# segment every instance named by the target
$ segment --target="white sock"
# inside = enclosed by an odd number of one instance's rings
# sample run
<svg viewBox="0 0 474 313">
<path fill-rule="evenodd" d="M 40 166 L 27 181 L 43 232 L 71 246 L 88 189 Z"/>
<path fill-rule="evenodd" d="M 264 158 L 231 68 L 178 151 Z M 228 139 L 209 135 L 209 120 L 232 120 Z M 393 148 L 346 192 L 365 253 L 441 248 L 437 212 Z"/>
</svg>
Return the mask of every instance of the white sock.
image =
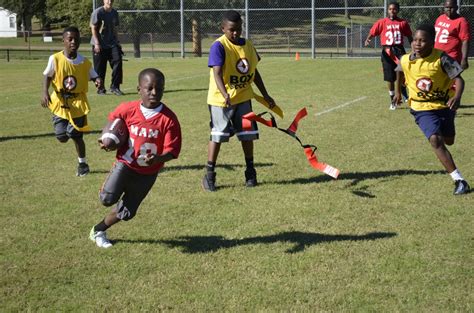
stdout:
<svg viewBox="0 0 474 313">
<path fill-rule="evenodd" d="M 78 162 L 81 163 L 86 163 L 86 157 L 82 158 L 78 157 Z"/>
<path fill-rule="evenodd" d="M 389 90 L 389 94 L 390 96 L 394 96 L 395 94 L 394 90 Z"/>
<path fill-rule="evenodd" d="M 450 174 L 450 175 L 454 182 L 455 181 L 460 180 L 464 180 L 464 179 L 461 174 L 459 170 L 457 169 L 456 169 L 451 173 Z"/>
</svg>

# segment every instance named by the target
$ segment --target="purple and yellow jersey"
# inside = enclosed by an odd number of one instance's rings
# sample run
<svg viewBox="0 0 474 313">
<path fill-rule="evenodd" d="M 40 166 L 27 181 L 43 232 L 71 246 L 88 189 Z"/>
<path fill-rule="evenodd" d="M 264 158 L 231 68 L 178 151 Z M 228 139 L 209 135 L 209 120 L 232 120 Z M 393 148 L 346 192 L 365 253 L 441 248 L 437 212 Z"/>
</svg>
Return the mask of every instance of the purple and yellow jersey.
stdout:
<svg viewBox="0 0 474 313">
<path fill-rule="evenodd" d="M 433 49 L 430 55 L 424 58 L 410 58 L 411 54 L 405 54 L 401 59 L 400 63 L 405 76 L 406 84 L 409 90 L 409 105 L 413 110 L 417 111 L 438 110 L 447 108 L 446 101 L 455 94 L 451 87 L 453 83 L 453 79 L 461 73 L 462 69 L 457 62 L 439 50 Z"/>
<path fill-rule="evenodd" d="M 53 91 L 51 95 L 51 102 L 49 107 L 53 114 L 65 119 L 77 118 L 86 115 L 90 110 L 89 104 L 86 94 L 88 90 L 88 84 L 91 74 L 92 65 L 90 61 L 78 54 L 75 60 L 70 60 L 64 55 L 63 51 L 51 55 L 50 61 L 53 64 L 48 64 L 48 67 L 43 74 L 52 77 L 52 83 Z M 53 70 L 49 69 L 52 65 Z"/>
<path fill-rule="evenodd" d="M 254 94 L 251 84 L 255 77 L 256 67 L 259 59 L 251 40 L 242 40 L 242 45 L 237 45 L 228 40 L 226 36 L 222 35 L 213 45 L 209 58 L 210 76 L 208 96 L 207 103 L 216 106 L 225 107 L 225 99 L 217 87 L 212 67 L 217 65 L 222 66 L 223 78 L 224 84 L 232 104 L 238 104 L 254 98 Z M 222 48 L 223 46 L 224 55 L 222 55 Z"/>
</svg>

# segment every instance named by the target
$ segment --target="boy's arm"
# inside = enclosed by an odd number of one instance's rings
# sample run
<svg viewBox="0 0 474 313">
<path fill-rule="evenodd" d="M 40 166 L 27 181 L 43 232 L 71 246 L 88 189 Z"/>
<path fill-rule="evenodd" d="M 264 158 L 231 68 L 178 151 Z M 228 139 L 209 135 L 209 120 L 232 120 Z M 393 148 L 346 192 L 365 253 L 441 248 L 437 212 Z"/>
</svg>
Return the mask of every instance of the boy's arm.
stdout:
<svg viewBox="0 0 474 313">
<path fill-rule="evenodd" d="M 103 81 L 97 73 L 93 67 L 92 66 L 89 70 L 89 79 L 95 83 L 95 85 L 98 89 L 102 89 L 104 87 L 103 85 Z"/>
<path fill-rule="evenodd" d="M 255 77 L 254 82 L 257 87 L 266 101 L 269 103 L 270 108 L 272 108 L 275 106 L 275 102 L 272 97 L 270 97 L 267 91 L 263 82 L 263 80 L 258 70 L 256 68 L 255 73 Z"/>
<path fill-rule="evenodd" d="M 53 78 L 46 75 L 44 75 L 43 84 L 43 95 L 41 101 L 41 103 L 42 107 L 47 108 L 48 108 L 49 104 L 51 101 L 49 93 L 49 89 L 52 79 Z"/>
<path fill-rule="evenodd" d="M 222 66 L 214 65 L 213 68 L 213 72 L 215 80 L 217 87 L 223 96 L 225 100 L 225 104 L 226 106 L 230 106 L 231 105 L 230 96 L 227 92 L 223 79 L 223 71 Z"/>
<path fill-rule="evenodd" d="M 469 40 L 464 40 L 466 41 L 462 41 L 461 51 L 462 53 L 461 66 L 464 70 L 468 68 L 469 66 L 468 62 L 469 48 Z"/>
<path fill-rule="evenodd" d="M 460 75 L 455 78 L 454 77 L 455 89 L 455 95 L 447 101 L 447 105 L 451 110 L 456 111 L 460 104 L 460 102 L 464 88 L 464 82 L 463 78 Z"/>
</svg>

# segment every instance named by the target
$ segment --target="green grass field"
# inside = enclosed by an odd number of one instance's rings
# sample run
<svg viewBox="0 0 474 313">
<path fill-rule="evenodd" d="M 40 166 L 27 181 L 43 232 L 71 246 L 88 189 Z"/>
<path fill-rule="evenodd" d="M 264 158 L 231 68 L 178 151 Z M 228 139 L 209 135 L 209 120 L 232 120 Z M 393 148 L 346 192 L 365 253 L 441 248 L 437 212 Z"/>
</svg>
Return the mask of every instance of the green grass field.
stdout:
<svg viewBox="0 0 474 313">
<path fill-rule="evenodd" d="M 0 239 L 0 312 L 43 311 L 165 311 L 192 312 L 255 311 L 470 312 L 474 311 L 473 286 L 473 223 L 474 193 L 459 197 L 452 196 L 453 183 L 440 164 L 406 108 L 389 111 L 389 102 L 378 59 L 363 60 L 270 58 L 264 57 L 259 66 L 268 90 L 285 112 L 285 119 L 277 120 L 280 127 L 288 127 L 299 108 L 306 107 L 309 115 L 299 123 L 298 135 L 304 142 L 317 145 L 319 159 L 341 170 L 339 179 L 335 180 L 311 168 L 297 142 L 281 132 L 263 126 L 255 148 L 255 157 L 260 185 L 252 190 L 244 187 L 244 162 L 240 146 L 236 139 L 222 146 L 217 168 L 218 192 L 209 194 L 201 190 L 200 182 L 207 156 L 208 116 L 206 101 L 208 82 L 207 60 L 168 58 L 133 60 L 124 63 L 126 97 L 96 96 L 94 89 L 89 92 L 92 109 L 90 119 L 95 132 L 85 136 L 92 173 L 84 178 L 75 178 L 76 160 L 73 143 L 61 144 L 53 137 L 50 112 L 40 107 L 42 73 L 47 60 L 0 62 L 0 150 L 0 224 L 2 231 Z M 145 67 L 158 67 L 165 73 L 167 81 L 164 100 L 180 117 L 183 135 L 183 149 L 179 159 L 169 162 L 133 221 L 120 223 L 107 232 L 116 245 L 108 250 L 98 248 L 88 238 L 89 229 L 109 211 L 98 201 L 98 191 L 114 160 L 114 155 L 98 149 L 96 140 L 109 112 L 122 101 L 136 99 L 136 74 Z M 450 149 L 461 172 L 474 185 L 474 151 L 472 127 L 474 123 L 474 69 L 465 72 L 466 89 L 457 120 L 457 142 Z M 262 112 L 265 108 L 254 103 L 254 111 Z"/>
</svg>

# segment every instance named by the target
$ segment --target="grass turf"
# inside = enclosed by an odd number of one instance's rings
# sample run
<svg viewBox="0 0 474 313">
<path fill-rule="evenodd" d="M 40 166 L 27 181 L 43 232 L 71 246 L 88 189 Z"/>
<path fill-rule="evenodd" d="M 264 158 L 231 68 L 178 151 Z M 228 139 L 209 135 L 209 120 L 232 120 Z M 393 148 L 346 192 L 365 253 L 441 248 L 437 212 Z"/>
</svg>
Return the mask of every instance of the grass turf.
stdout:
<svg viewBox="0 0 474 313">
<path fill-rule="evenodd" d="M 299 108 L 307 107 L 309 115 L 300 122 L 298 133 L 303 142 L 317 145 L 319 159 L 342 170 L 337 181 L 311 169 L 297 141 L 276 130 L 260 126 L 261 135 L 255 146 L 255 159 L 260 185 L 252 190 L 244 187 L 244 162 L 240 146 L 236 139 L 222 146 L 217 169 L 218 193 L 207 193 L 201 190 L 200 183 L 206 158 L 209 132 L 206 99 L 209 78 L 205 59 L 144 59 L 125 62 L 124 97 L 96 96 L 91 83 L 89 96 L 92 107 L 90 119 L 95 132 L 85 136 L 91 173 L 83 178 L 75 178 L 76 159 L 72 143 L 59 144 L 53 136 L 49 111 L 40 107 L 42 72 L 47 60 L 1 63 L 0 134 L 1 159 L 0 166 L 1 273 L 0 282 L 2 311 L 169 311 L 470 311 L 473 307 L 473 193 L 462 197 L 452 197 L 453 185 L 405 107 L 389 112 L 389 99 L 378 60 L 299 60 L 263 57 L 259 67 L 268 90 L 285 112 L 285 120 L 277 119 L 280 127 L 288 127 Z M 107 251 L 97 248 L 88 238 L 89 229 L 109 211 L 98 202 L 97 193 L 114 159 L 114 154 L 98 150 L 96 140 L 109 112 L 121 101 L 136 99 L 136 76 L 144 67 L 159 67 L 166 76 L 165 102 L 176 112 L 182 125 L 183 147 L 180 158 L 167 164 L 134 220 L 118 224 L 107 232 L 116 245 Z M 471 131 L 474 115 L 473 71 L 465 72 L 466 89 L 457 120 L 457 143 L 449 148 L 464 176 L 474 184 L 474 145 Z M 261 112 L 265 109 L 255 102 L 254 111 Z"/>
</svg>

